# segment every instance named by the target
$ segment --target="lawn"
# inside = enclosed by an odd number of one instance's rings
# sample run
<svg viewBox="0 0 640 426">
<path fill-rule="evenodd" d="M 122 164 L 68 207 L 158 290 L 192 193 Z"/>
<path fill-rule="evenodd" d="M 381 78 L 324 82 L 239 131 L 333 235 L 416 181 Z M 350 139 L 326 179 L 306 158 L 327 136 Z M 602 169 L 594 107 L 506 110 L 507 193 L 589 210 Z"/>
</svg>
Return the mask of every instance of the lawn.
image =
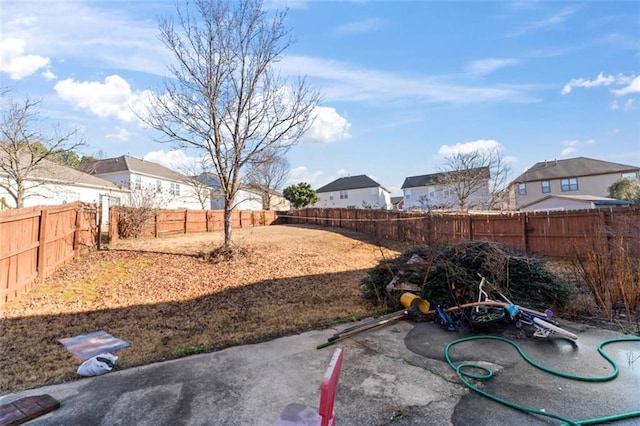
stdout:
<svg viewBox="0 0 640 426">
<path fill-rule="evenodd" d="M 224 241 L 221 233 L 198 234 L 158 239 L 123 240 L 111 243 L 107 249 L 91 253 L 60 269 L 41 286 L 6 304 L 0 313 L 0 395 L 29 388 L 75 380 L 77 367 L 81 363 L 56 340 L 102 330 L 128 342 L 132 345 L 115 353 L 120 357 L 115 368 L 122 369 L 200 352 L 216 351 L 229 346 L 265 341 L 276 337 L 329 326 L 333 322 L 365 317 L 379 313 L 379 309 L 361 298 L 360 281 L 369 269 L 381 260 L 395 257 L 407 247 L 367 240 L 359 234 L 322 228 L 278 225 L 234 230 L 234 243 L 245 250 L 245 255 L 226 262 L 213 262 L 205 255 Z"/>
</svg>

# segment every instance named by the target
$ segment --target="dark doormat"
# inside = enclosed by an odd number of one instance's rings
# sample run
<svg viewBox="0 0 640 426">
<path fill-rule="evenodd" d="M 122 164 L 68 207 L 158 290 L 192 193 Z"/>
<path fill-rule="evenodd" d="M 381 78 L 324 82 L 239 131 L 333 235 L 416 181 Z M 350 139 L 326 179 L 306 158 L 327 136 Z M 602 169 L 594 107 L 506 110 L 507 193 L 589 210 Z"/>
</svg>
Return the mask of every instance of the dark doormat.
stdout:
<svg viewBox="0 0 640 426">
<path fill-rule="evenodd" d="M 55 410 L 60 407 L 60 402 L 49 395 L 48 394 L 25 397 L 6 404 L 0 405 L 0 426 L 8 426 L 19 425 Z"/>
</svg>

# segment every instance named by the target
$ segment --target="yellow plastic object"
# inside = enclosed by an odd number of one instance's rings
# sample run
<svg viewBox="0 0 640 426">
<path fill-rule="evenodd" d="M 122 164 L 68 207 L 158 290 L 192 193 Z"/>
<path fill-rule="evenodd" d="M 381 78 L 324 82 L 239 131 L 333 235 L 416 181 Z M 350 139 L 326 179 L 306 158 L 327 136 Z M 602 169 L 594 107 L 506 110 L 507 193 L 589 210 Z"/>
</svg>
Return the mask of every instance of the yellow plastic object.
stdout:
<svg viewBox="0 0 640 426">
<path fill-rule="evenodd" d="M 406 308 L 409 308 L 414 306 L 418 308 L 422 313 L 429 313 L 430 305 L 428 301 L 422 299 L 418 296 L 410 292 L 406 292 L 401 295 L 400 300 L 401 305 Z"/>
</svg>

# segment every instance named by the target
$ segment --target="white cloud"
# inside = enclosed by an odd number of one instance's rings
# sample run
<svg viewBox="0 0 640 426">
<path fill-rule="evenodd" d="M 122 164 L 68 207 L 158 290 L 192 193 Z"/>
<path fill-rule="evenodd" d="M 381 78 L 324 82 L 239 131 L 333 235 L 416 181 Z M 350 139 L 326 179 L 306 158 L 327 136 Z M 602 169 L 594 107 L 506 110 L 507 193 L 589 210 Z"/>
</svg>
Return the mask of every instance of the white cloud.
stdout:
<svg viewBox="0 0 640 426">
<path fill-rule="evenodd" d="M 506 67 L 514 65 L 520 62 L 516 59 L 512 58 L 489 58 L 485 59 L 472 61 L 468 68 L 470 72 L 474 74 L 485 75 Z"/>
<path fill-rule="evenodd" d="M 631 81 L 629 85 L 621 89 L 611 91 L 616 95 L 619 96 L 624 96 L 633 93 L 640 93 L 640 76 L 637 76 Z"/>
<path fill-rule="evenodd" d="M 314 115 L 314 121 L 302 140 L 303 143 L 322 144 L 331 143 L 350 138 L 349 129 L 351 125 L 344 117 L 340 116 L 334 108 L 321 106 L 316 108 Z"/>
<path fill-rule="evenodd" d="M 116 132 L 115 133 L 107 134 L 106 137 L 107 139 L 112 138 L 118 139 L 124 141 L 128 141 L 130 136 L 130 132 L 123 128 L 118 127 Z"/>
<path fill-rule="evenodd" d="M 563 148 L 560 153 L 560 157 L 565 157 L 576 152 L 585 145 L 594 145 L 595 141 L 593 139 L 589 139 L 584 141 L 578 140 L 571 140 L 562 142 Z"/>
<path fill-rule="evenodd" d="M 572 146 L 568 147 L 566 147 L 561 151 L 560 156 L 563 157 L 567 156 L 570 154 L 574 153 L 576 150 L 576 148 Z"/>
<path fill-rule="evenodd" d="M 335 28 L 333 32 L 338 35 L 347 35 L 352 34 L 367 33 L 376 30 L 380 28 L 384 25 L 385 21 L 381 19 L 377 18 L 368 18 L 370 19 L 365 19 L 351 22 L 341 25 Z"/>
<path fill-rule="evenodd" d="M 520 103 L 538 101 L 527 93 L 532 87 L 512 85 L 470 86 L 447 81 L 456 77 L 440 77 L 408 76 L 374 70 L 358 68 L 343 62 L 319 58 L 299 56 L 286 56 L 279 64 L 282 74 L 299 76 L 304 74 L 312 82 L 322 87 L 323 97 L 327 102 L 340 101 L 367 101 L 377 104 L 400 101 L 414 104 L 418 102 L 438 102 L 462 104 L 502 101 Z"/>
<path fill-rule="evenodd" d="M 44 68 L 45 77 L 47 77 L 47 72 L 50 65 L 49 58 L 37 55 L 25 55 L 25 40 L 16 38 L 6 38 L 0 42 L 0 71 L 7 73 L 14 80 L 20 80 L 31 75 Z"/>
<path fill-rule="evenodd" d="M 498 151 L 501 152 L 505 149 L 500 143 L 494 140 L 487 140 L 482 139 L 463 143 L 458 143 L 454 145 L 441 145 L 437 155 L 445 157 L 461 153 L 482 152 Z"/>
<path fill-rule="evenodd" d="M 566 7 L 558 12 L 543 19 L 522 25 L 519 29 L 511 33 L 511 36 L 521 36 L 530 32 L 551 27 L 557 26 L 562 24 L 580 8 L 578 7 Z"/>
<path fill-rule="evenodd" d="M 589 80 L 581 78 L 573 79 L 563 87 L 561 94 L 566 95 L 570 93 L 572 89 L 578 87 L 585 88 L 589 88 L 601 86 L 608 86 L 614 84 L 618 85 L 630 83 L 628 87 L 620 90 L 620 95 L 630 93 L 636 91 L 640 91 L 640 79 L 636 77 L 632 82 L 632 77 L 628 77 L 620 74 L 616 76 L 612 75 L 605 76 L 603 73 L 599 73 L 597 77 L 593 80 Z M 616 90 L 614 93 L 618 94 Z"/>
<path fill-rule="evenodd" d="M 189 170 L 199 161 L 197 157 L 188 156 L 183 150 L 173 150 L 166 152 L 163 150 L 149 152 L 143 156 L 144 160 L 160 164 L 173 170 L 179 172 L 186 169 Z"/>
<path fill-rule="evenodd" d="M 72 78 L 60 81 L 53 88 L 62 99 L 73 103 L 78 107 L 85 109 L 102 118 L 114 117 L 120 120 L 129 122 L 136 121 L 137 117 L 133 111 L 143 111 L 142 106 L 147 103 L 150 95 L 149 91 L 133 92 L 128 82 L 118 75 L 112 75 L 105 78 L 104 83 L 98 82 L 77 82 Z"/>
<path fill-rule="evenodd" d="M 72 0 L 58 0 L 54 1 L 2 1 L 2 39 L 17 38 L 25 41 L 30 50 L 38 52 L 56 62 L 62 59 L 70 61 L 74 59 L 85 60 L 90 57 L 95 67 L 139 71 L 160 75 L 166 74 L 166 66 L 169 57 L 168 52 L 159 39 L 157 21 L 151 16 L 134 18 L 118 8 L 110 7 L 104 2 L 91 2 Z M 159 2 L 154 6 L 158 14 L 175 10 L 174 2 Z"/>
<path fill-rule="evenodd" d="M 303 182 L 309 183 L 311 187 L 315 189 L 329 182 L 323 182 L 327 179 L 325 177 L 323 180 L 324 172 L 320 171 L 311 172 L 304 166 L 299 166 L 291 169 L 288 182 L 286 186 L 293 185 Z"/>
</svg>

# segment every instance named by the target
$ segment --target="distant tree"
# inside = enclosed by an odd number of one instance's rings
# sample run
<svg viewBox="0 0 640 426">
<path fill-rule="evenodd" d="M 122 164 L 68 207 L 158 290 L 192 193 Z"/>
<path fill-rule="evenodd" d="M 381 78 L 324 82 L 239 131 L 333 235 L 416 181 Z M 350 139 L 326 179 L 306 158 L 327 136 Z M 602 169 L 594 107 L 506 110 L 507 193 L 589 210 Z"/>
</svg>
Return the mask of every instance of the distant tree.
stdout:
<svg viewBox="0 0 640 426">
<path fill-rule="evenodd" d="M 615 181 L 612 185 L 608 187 L 608 193 L 611 198 L 622 200 L 626 200 L 634 203 L 635 204 L 640 204 L 640 184 L 637 179 L 626 178 L 622 178 Z"/>
<path fill-rule="evenodd" d="M 438 183 L 447 187 L 452 192 L 460 210 L 484 207 L 492 210 L 501 208 L 507 197 L 506 187 L 511 170 L 500 150 L 495 149 L 475 150 L 467 152 L 458 152 L 444 158 L 441 167 L 442 174 Z M 480 202 L 470 202 L 474 199 L 482 198 L 484 206 L 478 205 Z"/>
<path fill-rule="evenodd" d="M 248 165 L 246 179 L 248 184 L 260 191 L 262 196 L 263 210 L 270 210 L 271 206 L 271 200 L 274 193 L 280 190 L 289 177 L 290 165 L 286 158 L 277 151 L 273 150 L 268 150 L 253 158 Z"/>
<path fill-rule="evenodd" d="M 138 113 L 150 127 L 164 134 L 163 142 L 171 142 L 182 148 L 194 148 L 210 158 L 224 198 L 224 248 L 232 247 L 232 210 L 245 167 L 265 152 L 285 150 L 296 144 L 312 124 L 314 111 L 319 102 L 319 93 L 310 89 L 304 79 L 290 82 L 283 80 L 274 68 L 290 45 L 284 24 L 285 12 L 271 10 L 265 11 L 261 0 L 195 0 L 178 7 L 176 23 L 169 17 L 160 21 L 160 38 L 171 54 L 170 77 L 165 83 L 164 92 L 151 97 L 149 111 Z"/>
<path fill-rule="evenodd" d="M 283 194 L 286 199 L 291 203 L 294 208 L 301 208 L 314 203 L 318 202 L 318 197 L 316 192 L 311 187 L 309 183 L 302 182 L 295 185 L 291 185 L 284 189 Z"/>
<path fill-rule="evenodd" d="M 0 172 L 3 176 L 0 180 L 0 188 L 4 189 L 13 200 L 16 207 L 23 208 L 25 199 L 34 194 L 33 190 L 39 186 L 46 185 L 46 181 L 38 179 L 38 172 L 44 171 L 59 159 L 64 157 L 74 150 L 85 145 L 84 141 L 80 137 L 78 128 L 67 132 L 61 132 L 57 126 L 47 127 L 39 118 L 38 108 L 40 101 L 27 98 L 19 101 L 8 100 L 2 109 L 2 117 L 0 121 Z"/>
</svg>

